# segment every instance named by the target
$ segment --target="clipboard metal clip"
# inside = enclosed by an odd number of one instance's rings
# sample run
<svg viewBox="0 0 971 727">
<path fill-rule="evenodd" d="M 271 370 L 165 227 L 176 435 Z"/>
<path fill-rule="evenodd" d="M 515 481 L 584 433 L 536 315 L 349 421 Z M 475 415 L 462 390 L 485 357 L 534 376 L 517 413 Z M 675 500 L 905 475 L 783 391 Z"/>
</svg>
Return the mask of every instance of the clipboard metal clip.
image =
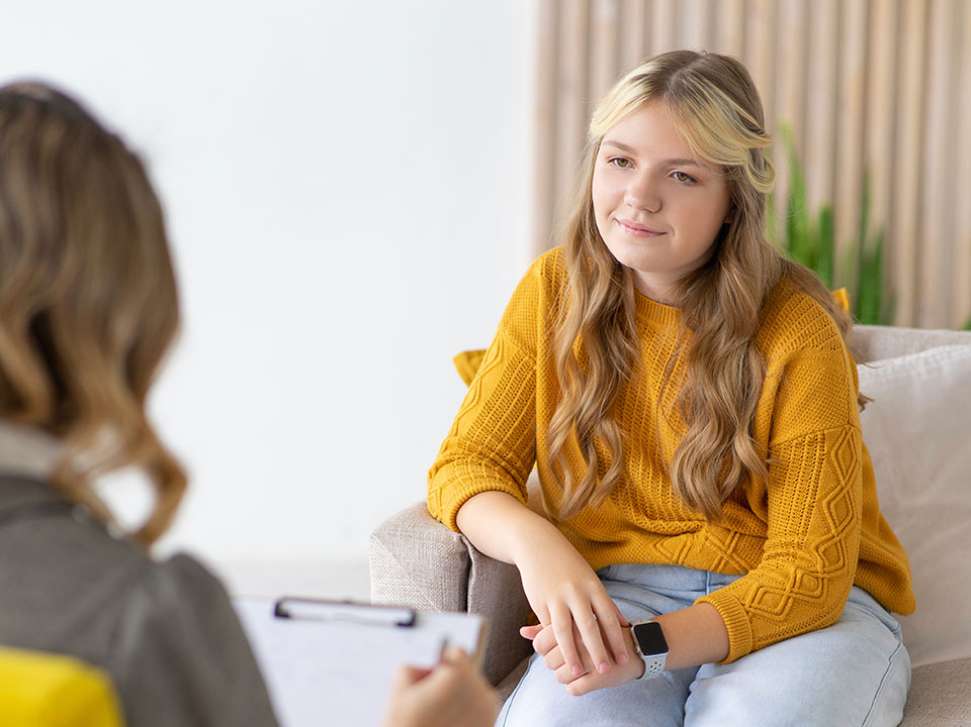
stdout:
<svg viewBox="0 0 971 727">
<path fill-rule="evenodd" d="M 416 623 L 416 610 L 408 607 L 379 605 L 343 600 L 334 600 L 292 597 L 281 597 L 275 601 L 273 615 L 277 618 L 287 619 L 353 623 L 363 625 L 405 627 L 414 627 Z"/>
</svg>

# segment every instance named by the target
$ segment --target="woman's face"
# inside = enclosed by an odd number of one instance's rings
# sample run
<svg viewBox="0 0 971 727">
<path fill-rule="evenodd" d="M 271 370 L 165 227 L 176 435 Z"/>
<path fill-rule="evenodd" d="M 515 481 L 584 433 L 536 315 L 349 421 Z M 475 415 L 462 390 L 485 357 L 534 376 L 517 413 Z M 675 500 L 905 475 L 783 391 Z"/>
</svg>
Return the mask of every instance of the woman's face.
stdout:
<svg viewBox="0 0 971 727">
<path fill-rule="evenodd" d="M 632 269 L 638 291 L 656 301 L 670 303 L 668 292 L 672 284 L 684 275 L 702 265 L 729 211 L 730 195 L 727 181 L 719 169 L 693 157 L 688 146 L 679 135 L 666 105 L 660 101 L 651 101 L 617 122 L 605 135 L 597 154 L 592 185 L 592 200 L 598 229 L 609 251 L 622 264 Z"/>
</svg>

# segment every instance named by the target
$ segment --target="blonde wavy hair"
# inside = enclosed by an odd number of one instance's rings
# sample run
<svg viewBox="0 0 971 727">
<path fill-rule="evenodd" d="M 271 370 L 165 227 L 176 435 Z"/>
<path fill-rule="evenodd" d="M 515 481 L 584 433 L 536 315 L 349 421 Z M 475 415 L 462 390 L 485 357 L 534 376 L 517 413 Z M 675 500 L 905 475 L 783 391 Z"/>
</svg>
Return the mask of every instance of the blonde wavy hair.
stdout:
<svg viewBox="0 0 971 727">
<path fill-rule="evenodd" d="M 76 101 L 44 83 L 22 82 L 0 87 L 0 418 L 39 428 L 63 442 L 64 451 L 49 484 L 108 524 L 117 522 L 91 485 L 99 475 L 128 466 L 141 467 L 155 488 L 155 507 L 133 537 L 145 545 L 153 542 L 169 527 L 187 485 L 186 473 L 161 442 L 146 415 L 146 399 L 157 370 L 179 327 L 178 297 L 160 203 L 137 156 Z"/>
<path fill-rule="evenodd" d="M 674 492 L 686 505 L 712 520 L 718 516 L 724 501 L 748 475 L 765 478 L 769 470 L 750 433 L 766 367 L 755 344 L 762 308 L 771 290 L 786 276 L 830 313 L 845 338 L 853 322 L 811 270 L 784 257 L 765 237 L 764 225 L 767 194 L 773 189 L 775 172 L 765 153 L 773 141 L 764 128 L 764 108 L 745 65 L 726 55 L 679 50 L 657 55 L 629 71 L 601 100 L 592 114 L 575 201 L 560 236 L 568 281 L 565 305 L 560 307 L 553 336 L 555 367 L 563 392 L 548 428 L 550 461 L 564 491 L 557 513 L 543 496 L 546 513 L 555 520 L 568 520 L 589 504 L 597 507 L 622 479 L 624 455 L 621 429 L 609 412 L 621 388 L 637 370 L 640 347 L 635 322 L 635 289 L 632 271 L 613 258 L 598 231 L 592 199 L 593 174 L 601 140 L 618 121 L 653 100 L 662 100 L 673 114 L 677 127 L 694 154 L 726 173 L 733 219 L 718 232 L 706 263 L 679 281 L 671 293 L 682 312 L 678 343 L 665 372 L 661 387 L 667 386 L 675 361 L 684 348 L 686 374 L 675 402 L 688 427 L 673 456 L 669 473 Z M 567 463 L 565 445 L 573 433 L 587 466 L 583 478 L 577 483 Z M 604 442 L 612 465 L 600 480 L 595 439 Z M 574 349 L 578 338 L 587 364 L 582 368 Z M 861 409 L 869 399 L 860 394 Z"/>
</svg>

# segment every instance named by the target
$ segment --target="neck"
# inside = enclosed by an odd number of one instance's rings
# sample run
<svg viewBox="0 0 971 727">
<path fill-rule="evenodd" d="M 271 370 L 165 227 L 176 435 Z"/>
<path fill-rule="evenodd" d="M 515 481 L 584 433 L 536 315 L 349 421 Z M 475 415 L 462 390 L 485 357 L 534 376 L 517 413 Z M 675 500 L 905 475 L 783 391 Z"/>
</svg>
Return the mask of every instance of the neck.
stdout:
<svg viewBox="0 0 971 727">
<path fill-rule="evenodd" d="M 665 305 L 671 306 L 675 305 L 670 292 L 671 285 L 663 281 L 657 280 L 646 281 L 644 274 L 639 271 L 635 271 L 634 280 L 635 287 L 641 295 L 655 302 Z"/>
</svg>

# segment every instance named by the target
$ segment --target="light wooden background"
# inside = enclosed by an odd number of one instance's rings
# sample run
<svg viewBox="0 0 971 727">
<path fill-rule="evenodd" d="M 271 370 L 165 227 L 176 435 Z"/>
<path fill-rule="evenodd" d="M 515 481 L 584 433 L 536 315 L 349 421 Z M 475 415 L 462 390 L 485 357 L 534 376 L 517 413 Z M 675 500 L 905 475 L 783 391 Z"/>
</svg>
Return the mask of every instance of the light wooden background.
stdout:
<svg viewBox="0 0 971 727">
<path fill-rule="evenodd" d="M 592 106 L 622 74 L 647 57 L 679 47 L 730 54 L 745 62 L 761 94 L 769 132 L 776 136 L 780 121 L 793 127 L 797 152 L 804 163 L 811 214 L 823 203 L 833 204 L 837 242 L 836 284 L 854 287 L 856 256 L 845 253 L 855 245 L 861 220 L 859 197 L 865 169 L 871 177 L 870 230 L 885 228 L 885 292 L 896 298 L 896 325 L 941 328 L 959 328 L 971 315 L 971 0 L 539 0 L 538 83 L 534 125 L 536 145 L 533 236 L 536 254 L 555 243 L 553 230 L 571 196 Z M 779 200 L 787 195 L 788 171 L 781 142 L 774 149 Z"/>
</svg>

